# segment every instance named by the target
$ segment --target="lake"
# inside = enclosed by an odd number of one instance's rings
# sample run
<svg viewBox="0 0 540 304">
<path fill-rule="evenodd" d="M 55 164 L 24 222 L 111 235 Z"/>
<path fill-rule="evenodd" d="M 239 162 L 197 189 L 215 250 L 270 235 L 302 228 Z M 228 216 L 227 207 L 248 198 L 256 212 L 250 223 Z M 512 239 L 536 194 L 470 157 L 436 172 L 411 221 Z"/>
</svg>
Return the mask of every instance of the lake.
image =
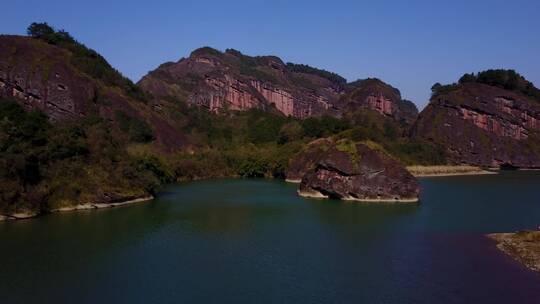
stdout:
<svg viewBox="0 0 540 304">
<path fill-rule="evenodd" d="M 296 195 L 296 185 L 274 180 L 217 180 L 186 183 L 166 187 L 154 201 L 115 209 L 47 215 L 34 220 L 0 223 L 0 303 L 354 303 L 540 303 L 540 274 L 532 272 L 497 250 L 493 242 L 484 237 L 484 233 L 534 229 L 540 224 L 540 172 L 504 172 L 498 175 L 426 178 L 420 179 L 422 191 L 420 204 L 373 205 L 341 201 L 304 199 Z"/>
</svg>

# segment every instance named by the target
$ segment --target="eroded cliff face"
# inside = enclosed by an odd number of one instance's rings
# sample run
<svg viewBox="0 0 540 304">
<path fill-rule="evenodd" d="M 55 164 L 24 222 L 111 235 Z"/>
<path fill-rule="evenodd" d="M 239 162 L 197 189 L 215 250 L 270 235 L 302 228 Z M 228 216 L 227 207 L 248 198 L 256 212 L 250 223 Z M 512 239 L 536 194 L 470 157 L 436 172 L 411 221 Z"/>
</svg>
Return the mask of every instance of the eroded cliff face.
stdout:
<svg viewBox="0 0 540 304">
<path fill-rule="evenodd" d="M 302 118 L 327 114 L 339 117 L 359 105 L 375 110 L 384 115 L 410 124 L 418 113 L 414 104 L 402 100 L 399 91 L 378 80 L 366 80 L 347 85 L 344 79 L 328 76 L 313 68 L 303 71 L 285 64 L 279 58 L 271 56 L 250 57 L 233 50 L 222 53 L 216 50 L 206 48 L 194 51 L 189 58 L 182 59 L 175 63 L 164 64 L 144 77 L 138 84 L 142 89 L 161 99 L 161 102 L 184 101 L 189 104 L 205 107 L 214 112 L 224 109 L 241 110 L 255 109 L 270 110 L 275 109 L 284 115 Z M 361 94 L 355 93 L 358 85 L 363 89 Z M 349 98 L 352 94 L 356 98 Z"/>
<path fill-rule="evenodd" d="M 410 101 L 402 99 L 400 91 L 378 79 L 373 78 L 353 82 L 348 85 L 348 90 L 341 99 L 341 107 L 346 111 L 353 111 L 359 108 L 367 108 L 376 111 L 385 116 L 406 124 L 412 124 L 418 115 L 418 111 L 415 105 Z"/>
<path fill-rule="evenodd" d="M 232 51 L 223 53 L 213 50 L 206 52 L 197 49 L 189 58 L 182 59 L 178 62 L 164 65 L 147 75 L 139 82 L 139 86 L 144 90 L 161 99 L 161 102 L 169 100 L 184 101 L 192 105 L 202 106 L 216 113 L 222 109 L 239 110 L 257 109 L 266 110 L 274 109 L 287 116 L 292 116 L 302 118 L 315 115 L 321 115 L 331 110 L 331 101 L 336 100 L 340 91 L 339 85 L 321 77 L 290 72 L 279 58 L 270 56 L 258 57 L 249 57 Z M 300 82 L 307 83 L 311 86 L 310 90 Z"/>
<path fill-rule="evenodd" d="M 434 96 L 427 107 L 423 110 L 413 129 L 413 135 L 422 137 L 429 140 L 440 143 L 447 147 L 451 161 L 455 163 L 463 163 L 482 166 L 498 166 L 506 164 L 518 167 L 535 168 L 540 167 L 540 103 L 521 94 L 496 87 L 475 83 L 466 83 L 461 85 L 452 91 Z"/>
<path fill-rule="evenodd" d="M 62 50 L 50 46 L 42 42 L 15 36 L 1 36 L 0 41 L 0 97 L 13 97 L 22 102 L 26 108 L 31 109 L 36 108 L 41 110 L 45 113 L 54 121 L 84 116 L 92 105 L 91 101 L 95 94 L 95 88 L 90 79 L 70 68 L 68 60 L 70 55 Z"/>
<path fill-rule="evenodd" d="M 57 122 L 80 119 L 89 115 L 95 115 L 112 121 L 116 120 L 117 112 L 120 111 L 131 117 L 147 122 L 152 127 L 158 143 L 169 149 L 179 149 L 187 144 L 185 137 L 165 117 L 154 111 L 142 102 L 129 97 L 119 88 L 107 86 L 76 68 L 72 63 L 72 55 L 69 51 L 46 43 L 37 39 L 26 37 L 1 35 L 0 40 L 0 97 L 15 99 L 27 109 L 38 109 L 45 113 L 52 122 Z"/>
</svg>

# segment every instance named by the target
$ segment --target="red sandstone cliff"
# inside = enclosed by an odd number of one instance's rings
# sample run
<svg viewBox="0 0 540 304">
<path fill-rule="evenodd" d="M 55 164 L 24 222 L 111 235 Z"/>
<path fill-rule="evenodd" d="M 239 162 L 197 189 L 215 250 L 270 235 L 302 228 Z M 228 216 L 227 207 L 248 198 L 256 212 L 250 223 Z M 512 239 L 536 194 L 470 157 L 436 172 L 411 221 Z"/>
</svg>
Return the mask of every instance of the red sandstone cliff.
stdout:
<svg viewBox="0 0 540 304">
<path fill-rule="evenodd" d="M 254 108 L 266 110 L 274 108 L 285 115 L 300 118 L 324 115 L 341 116 L 344 112 L 361 107 L 370 108 L 384 115 L 410 124 L 417 114 L 416 108 L 412 103 L 402 100 L 399 91 L 381 81 L 372 79 L 346 84 L 346 80 L 336 74 L 302 65 L 284 64 L 282 60 L 273 56 L 250 57 L 232 49 L 223 53 L 210 48 L 203 48 L 195 51 L 188 58 L 184 58 L 177 62 L 164 64 L 141 79 L 138 85 L 144 90 L 163 101 L 184 101 L 189 104 L 205 107 L 215 112 L 221 109 L 242 110 Z"/>
<path fill-rule="evenodd" d="M 434 96 L 427 107 L 422 111 L 413 129 L 413 135 L 427 139 L 444 145 L 452 162 L 484 166 L 499 166 L 505 164 L 520 167 L 540 167 L 540 102 L 523 94 L 497 87 L 479 83 L 464 83 L 455 86 L 450 90 Z"/>
<path fill-rule="evenodd" d="M 359 108 L 366 108 L 374 110 L 385 116 L 389 117 L 406 124 L 412 124 L 418 115 L 418 111 L 415 105 L 410 101 L 402 99 L 400 91 L 378 79 L 374 78 L 369 78 L 364 80 L 361 80 L 348 84 L 348 91 L 342 96 L 341 107 L 345 111 L 353 111 Z"/>
</svg>

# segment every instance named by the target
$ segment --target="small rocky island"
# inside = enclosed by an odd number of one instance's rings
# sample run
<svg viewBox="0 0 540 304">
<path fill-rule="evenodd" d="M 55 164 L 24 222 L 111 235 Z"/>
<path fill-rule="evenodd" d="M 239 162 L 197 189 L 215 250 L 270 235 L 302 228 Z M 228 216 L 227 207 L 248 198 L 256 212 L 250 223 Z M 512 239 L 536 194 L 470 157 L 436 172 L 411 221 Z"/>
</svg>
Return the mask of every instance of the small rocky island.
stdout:
<svg viewBox="0 0 540 304">
<path fill-rule="evenodd" d="M 305 169 L 295 168 L 295 172 L 291 172 L 291 176 L 305 171 L 298 190 L 299 195 L 306 197 L 325 198 L 332 198 L 368 202 L 417 202 L 420 190 L 417 180 L 403 167 L 395 160 L 374 145 L 368 147 L 367 143 L 356 143 L 344 140 L 333 142 L 329 140 L 319 140 L 310 145 L 305 153 L 310 154 L 309 159 L 301 154 L 296 158 L 300 160 L 305 159 L 315 160 L 311 162 L 307 161 L 303 162 L 307 167 Z M 319 154 L 313 155 L 316 150 Z"/>
<path fill-rule="evenodd" d="M 491 239 L 495 240 L 497 243 L 497 248 L 534 271 L 540 272 L 540 231 L 521 231 L 514 233 L 497 233 L 486 235 Z"/>
</svg>

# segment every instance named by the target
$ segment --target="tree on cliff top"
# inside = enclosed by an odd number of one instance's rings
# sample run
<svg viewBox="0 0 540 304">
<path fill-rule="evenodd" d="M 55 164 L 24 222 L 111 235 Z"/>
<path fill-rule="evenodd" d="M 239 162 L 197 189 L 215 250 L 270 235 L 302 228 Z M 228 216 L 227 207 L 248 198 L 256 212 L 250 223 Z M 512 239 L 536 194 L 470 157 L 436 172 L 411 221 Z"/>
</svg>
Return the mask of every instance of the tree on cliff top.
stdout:
<svg viewBox="0 0 540 304">
<path fill-rule="evenodd" d="M 521 93 L 540 101 L 540 91 L 530 82 L 514 70 L 510 69 L 509 70 L 503 69 L 491 69 L 480 72 L 476 75 L 474 73 L 468 74 L 464 74 L 459 80 L 459 84 L 468 83 L 480 83 L 505 89 Z"/>
<path fill-rule="evenodd" d="M 27 34 L 32 37 L 62 48 L 68 50 L 73 54 L 72 63 L 74 65 L 87 74 L 97 79 L 101 80 L 104 84 L 121 88 L 131 97 L 145 101 L 147 97 L 132 81 L 125 77 L 108 63 L 105 58 L 94 50 L 87 47 L 73 38 L 66 30 L 56 30 L 45 22 L 43 23 L 37 23 L 33 22 L 27 29 Z"/>
<path fill-rule="evenodd" d="M 297 64 L 289 62 L 285 65 L 290 72 L 313 74 L 326 79 L 336 84 L 340 84 L 341 85 L 346 84 L 347 80 L 338 74 L 321 69 L 315 68 L 308 65 L 302 64 Z"/>
<path fill-rule="evenodd" d="M 46 23 L 37 23 L 33 22 L 27 29 L 27 34 L 35 38 L 41 38 L 54 35 L 55 34 L 55 30 L 45 22 Z"/>
</svg>

